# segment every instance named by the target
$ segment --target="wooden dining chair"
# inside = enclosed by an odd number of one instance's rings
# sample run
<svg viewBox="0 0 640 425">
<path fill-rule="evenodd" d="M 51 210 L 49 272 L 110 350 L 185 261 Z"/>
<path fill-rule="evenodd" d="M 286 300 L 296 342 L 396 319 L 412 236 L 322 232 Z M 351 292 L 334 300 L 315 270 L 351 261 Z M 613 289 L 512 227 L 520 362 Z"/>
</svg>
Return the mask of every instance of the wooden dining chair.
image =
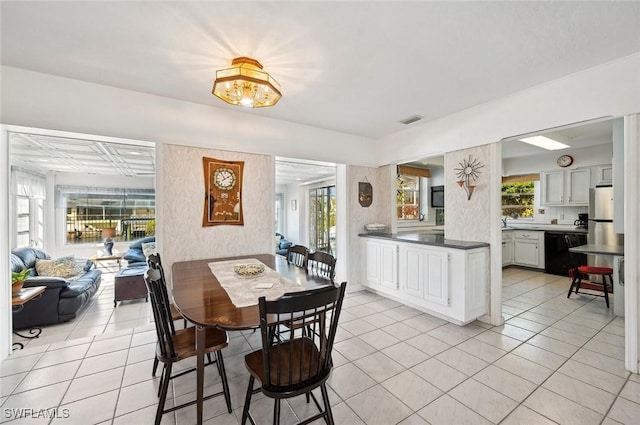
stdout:
<svg viewBox="0 0 640 425">
<path fill-rule="evenodd" d="M 287 263 L 290 264 L 307 269 L 307 261 L 309 253 L 309 249 L 307 247 L 300 245 L 293 245 L 288 248 L 287 255 Z"/>
<path fill-rule="evenodd" d="M 569 271 L 569 275 L 572 279 L 572 281 L 567 296 L 568 299 L 574 290 L 576 294 L 583 294 L 597 296 L 604 296 L 607 308 L 609 308 L 609 298 L 608 294 L 613 291 L 613 269 L 609 267 L 598 267 L 581 264 L 577 255 L 569 250 L 569 256 L 571 263 Z M 573 234 L 565 234 L 565 243 L 570 248 L 585 244 L 580 241 L 579 235 Z M 601 276 L 601 282 L 591 282 L 589 275 Z M 600 295 L 590 292 L 579 292 L 581 289 L 593 291 L 602 292 L 604 295 Z M 609 285 L 607 282 L 607 276 L 609 279 Z M 586 282 L 582 281 L 586 278 Z"/>
<path fill-rule="evenodd" d="M 326 383 L 332 369 L 331 355 L 346 286 L 345 282 L 338 286 L 329 286 L 311 290 L 287 294 L 273 301 L 266 301 L 265 297 L 259 298 L 260 326 L 262 341 L 262 349 L 251 353 L 245 356 L 245 364 L 250 374 L 241 423 L 245 425 L 248 418 L 255 425 L 250 413 L 251 398 L 253 394 L 261 391 L 265 396 L 274 399 L 273 424 L 280 424 L 280 408 L 281 400 L 303 395 L 312 399 L 320 412 L 312 417 L 305 420 L 300 424 L 307 424 L 322 418 L 330 425 L 334 424 Z M 308 324 L 313 327 L 313 334 L 297 332 L 293 322 L 301 322 L 304 328 Z M 320 386 L 323 405 L 321 407 L 312 391 Z M 253 389 L 256 378 L 260 383 L 260 388 Z M 272 331 L 276 333 L 275 338 L 271 336 Z"/>
<path fill-rule="evenodd" d="M 147 261 L 148 267 L 152 268 L 156 270 L 160 273 L 161 281 L 166 287 L 166 282 L 164 272 L 161 261 L 160 253 L 155 253 L 150 255 Z M 170 311 L 173 322 L 182 319 L 183 321 L 183 327 L 186 328 L 187 326 L 187 321 L 180 313 L 174 304 L 170 302 Z M 156 375 L 158 365 L 158 361 L 157 356 L 154 360 L 152 371 L 152 376 Z"/>
<path fill-rule="evenodd" d="M 325 252 L 318 251 L 308 254 L 307 270 L 310 275 L 314 275 L 327 280 L 333 283 L 335 275 L 336 259 L 333 255 Z"/>
<path fill-rule="evenodd" d="M 164 408 L 170 380 L 196 370 L 196 368 L 191 368 L 172 375 L 173 364 L 185 359 L 196 356 L 196 331 L 194 326 L 183 329 L 176 330 L 171 315 L 167 289 L 160 271 L 155 268 L 149 268 L 145 276 L 145 281 L 150 295 L 157 336 L 156 359 L 164 364 L 159 387 L 159 400 L 155 420 L 155 425 L 160 425 L 163 414 L 197 403 L 193 400 L 167 409 Z M 206 396 L 203 400 L 224 394 L 228 412 L 232 412 L 230 393 L 223 360 L 222 349 L 228 345 L 228 337 L 225 331 L 214 328 L 206 328 L 205 345 L 206 354 L 215 353 L 215 361 L 208 361 L 205 365 L 216 364 L 222 383 L 222 391 Z"/>
</svg>

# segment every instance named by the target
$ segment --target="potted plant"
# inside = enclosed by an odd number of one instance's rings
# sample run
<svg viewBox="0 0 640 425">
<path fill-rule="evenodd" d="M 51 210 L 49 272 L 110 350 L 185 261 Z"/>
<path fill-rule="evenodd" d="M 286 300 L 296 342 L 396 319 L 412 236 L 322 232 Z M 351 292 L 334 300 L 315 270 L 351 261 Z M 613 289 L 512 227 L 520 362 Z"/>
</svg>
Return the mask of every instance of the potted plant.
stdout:
<svg viewBox="0 0 640 425">
<path fill-rule="evenodd" d="M 12 272 L 12 296 L 17 295 L 23 287 L 25 279 L 31 275 L 31 269 L 26 268 L 22 267 L 24 268 L 19 272 Z"/>
</svg>

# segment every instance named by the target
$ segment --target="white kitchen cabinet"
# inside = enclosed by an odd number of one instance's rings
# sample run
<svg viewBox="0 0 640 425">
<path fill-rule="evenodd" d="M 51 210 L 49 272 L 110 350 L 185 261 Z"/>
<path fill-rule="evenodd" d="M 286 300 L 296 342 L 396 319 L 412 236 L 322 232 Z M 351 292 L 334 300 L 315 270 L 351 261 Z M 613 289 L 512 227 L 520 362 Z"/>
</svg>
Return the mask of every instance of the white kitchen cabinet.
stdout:
<svg viewBox="0 0 640 425">
<path fill-rule="evenodd" d="M 588 206 L 589 200 L 589 190 L 591 186 L 590 181 L 590 171 L 589 167 L 584 169 L 568 170 L 566 172 L 566 186 L 565 186 L 567 198 L 567 205 Z"/>
<path fill-rule="evenodd" d="M 548 206 L 587 206 L 589 199 L 589 189 L 591 185 L 590 178 L 590 168 L 566 170 L 544 172 L 541 173 L 541 205 Z"/>
<path fill-rule="evenodd" d="M 422 299 L 442 305 L 448 305 L 448 262 L 449 256 L 447 252 L 417 246 L 401 245 L 399 248 L 399 258 L 400 262 L 399 271 L 399 281 L 406 294 L 417 299 Z"/>
<path fill-rule="evenodd" d="M 504 267 L 513 264 L 513 253 L 514 249 L 513 238 L 513 231 L 503 230 L 502 233 L 502 266 Z"/>
<path fill-rule="evenodd" d="M 518 265 L 542 269 L 545 269 L 544 252 L 544 231 L 530 231 L 518 230 L 513 232 L 513 264 Z"/>
<path fill-rule="evenodd" d="M 381 269 L 380 264 L 380 249 L 381 245 L 378 241 L 368 240 L 366 242 L 366 247 L 365 251 L 366 255 L 366 281 L 371 284 L 380 284 L 380 273 Z"/>
<path fill-rule="evenodd" d="M 564 171 L 555 171 L 553 172 L 545 172 L 541 173 L 541 205 L 562 205 L 564 200 Z"/>
<path fill-rule="evenodd" d="M 367 239 L 366 244 L 366 280 L 370 285 L 379 286 L 387 290 L 398 290 L 398 248 L 397 244 L 378 240 Z"/>
<path fill-rule="evenodd" d="M 613 169 L 612 165 L 604 165 L 602 166 L 595 167 L 596 178 L 595 185 L 601 185 L 612 184 L 613 180 Z"/>
<path fill-rule="evenodd" d="M 380 284 L 387 289 L 396 290 L 398 289 L 398 246 L 394 244 L 382 243 L 380 249 Z"/>
<path fill-rule="evenodd" d="M 366 286 L 371 290 L 392 299 L 460 325 L 467 324 L 487 313 L 488 264 L 487 266 L 488 246 L 470 249 L 459 249 L 434 245 L 420 244 L 397 241 L 384 241 L 372 238 L 366 238 Z M 393 275 L 397 277 L 396 286 L 391 285 Z M 387 272 L 389 278 L 384 277 Z M 382 283 L 389 279 L 389 283 Z"/>
</svg>

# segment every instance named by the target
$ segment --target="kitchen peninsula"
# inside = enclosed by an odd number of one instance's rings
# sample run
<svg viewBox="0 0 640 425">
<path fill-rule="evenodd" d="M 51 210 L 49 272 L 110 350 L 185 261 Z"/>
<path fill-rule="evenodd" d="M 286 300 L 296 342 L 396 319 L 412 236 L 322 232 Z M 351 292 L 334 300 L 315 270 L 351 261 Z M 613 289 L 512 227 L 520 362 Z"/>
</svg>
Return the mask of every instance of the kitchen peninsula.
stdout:
<svg viewBox="0 0 640 425">
<path fill-rule="evenodd" d="M 445 239 L 443 235 L 430 232 L 397 233 L 396 234 L 378 233 L 361 234 L 366 275 L 363 280 L 365 286 L 374 292 L 449 321 L 458 325 L 463 325 L 471 322 L 487 313 L 488 285 L 488 260 L 489 244 L 485 243 Z"/>
</svg>

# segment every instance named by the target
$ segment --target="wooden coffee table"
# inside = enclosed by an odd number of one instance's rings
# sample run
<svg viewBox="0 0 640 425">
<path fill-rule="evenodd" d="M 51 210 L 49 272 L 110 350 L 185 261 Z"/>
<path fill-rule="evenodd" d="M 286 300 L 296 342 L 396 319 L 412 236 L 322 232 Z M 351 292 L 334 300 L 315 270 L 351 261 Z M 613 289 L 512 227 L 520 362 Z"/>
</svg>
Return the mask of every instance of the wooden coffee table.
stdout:
<svg viewBox="0 0 640 425">
<path fill-rule="evenodd" d="M 116 254 L 100 256 L 95 256 L 90 258 L 90 260 L 94 262 L 94 268 L 98 268 L 97 267 L 98 262 L 105 261 L 116 261 L 118 265 L 119 271 L 121 268 L 121 261 L 123 254 Z"/>
</svg>

